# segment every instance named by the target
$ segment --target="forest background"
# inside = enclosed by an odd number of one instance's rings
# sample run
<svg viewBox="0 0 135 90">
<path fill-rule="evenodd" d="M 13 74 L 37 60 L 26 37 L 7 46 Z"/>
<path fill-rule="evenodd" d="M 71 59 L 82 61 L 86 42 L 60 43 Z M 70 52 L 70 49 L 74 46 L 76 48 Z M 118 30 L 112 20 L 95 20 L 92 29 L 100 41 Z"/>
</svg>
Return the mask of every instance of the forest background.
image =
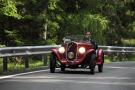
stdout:
<svg viewBox="0 0 135 90">
<path fill-rule="evenodd" d="M 64 36 L 71 34 L 82 34 L 85 32 L 90 31 L 92 34 L 92 38 L 100 45 L 126 46 L 135 46 L 135 0 L 0 0 L 0 47 L 11 46 L 31 46 L 56 44 L 60 44 L 61 43 Z"/>
</svg>

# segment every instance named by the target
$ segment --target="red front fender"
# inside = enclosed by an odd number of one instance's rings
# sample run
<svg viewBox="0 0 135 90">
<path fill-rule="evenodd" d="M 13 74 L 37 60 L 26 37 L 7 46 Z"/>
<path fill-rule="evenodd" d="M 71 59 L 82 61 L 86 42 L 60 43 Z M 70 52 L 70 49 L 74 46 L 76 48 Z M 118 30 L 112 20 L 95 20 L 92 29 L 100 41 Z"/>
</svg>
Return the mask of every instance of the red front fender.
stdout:
<svg viewBox="0 0 135 90">
<path fill-rule="evenodd" d="M 51 49 L 52 53 L 56 55 L 57 59 L 57 61 L 58 59 L 60 63 L 65 64 L 67 63 L 67 60 L 65 59 L 63 59 L 63 55 L 59 53 L 58 49 L 52 49 L 52 51 Z"/>
<path fill-rule="evenodd" d="M 93 49 L 88 50 L 85 54 L 79 54 L 78 61 L 80 61 L 76 63 L 79 64 L 83 62 L 83 61 L 86 57 L 86 56 L 91 54 L 94 53 L 95 50 Z"/>
<path fill-rule="evenodd" d="M 103 59 L 104 55 L 103 57 L 104 54 L 102 49 L 99 49 L 97 52 L 97 64 L 101 64 L 105 61 L 103 60 L 104 58 Z"/>
<path fill-rule="evenodd" d="M 91 49 L 87 51 L 86 54 L 86 55 L 89 54 L 93 53 L 95 50 L 93 49 Z"/>
<path fill-rule="evenodd" d="M 53 53 L 58 57 L 56 58 L 61 59 L 61 56 L 57 49 L 52 49 L 52 51 L 51 49 L 52 53 Z"/>
</svg>

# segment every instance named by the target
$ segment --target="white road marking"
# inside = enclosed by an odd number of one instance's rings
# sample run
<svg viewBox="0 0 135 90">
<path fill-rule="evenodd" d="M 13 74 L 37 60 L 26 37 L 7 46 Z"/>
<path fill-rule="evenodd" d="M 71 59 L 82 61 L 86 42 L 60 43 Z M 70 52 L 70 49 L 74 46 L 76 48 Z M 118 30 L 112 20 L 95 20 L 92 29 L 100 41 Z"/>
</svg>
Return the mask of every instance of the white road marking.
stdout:
<svg viewBox="0 0 135 90">
<path fill-rule="evenodd" d="M 42 70 L 29 72 L 17 74 L 5 76 L 0 77 L 0 79 L 4 79 L 13 77 L 18 76 L 30 74 L 42 72 L 47 71 L 49 71 L 49 69 L 45 69 L 47 70 Z"/>
<path fill-rule="evenodd" d="M 135 69 L 135 67 L 125 67 L 113 66 L 106 66 L 104 67 L 108 68 L 121 69 Z"/>
<path fill-rule="evenodd" d="M 85 79 L 90 80 L 88 79 L 94 80 L 98 80 L 96 79 L 101 80 L 128 80 L 133 78 L 127 77 L 110 77 L 106 76 L 105 78 L 104 76 L 98 77 L 99 76 L 91 77 L 87 76 L 89 77 L 85 76 L 81 77 L 83 76 L 80 77 L 76 77 L 70 76 L 72 77 L 66 76 L 62 77 L 60 76 L 56 76 L 48 75 L 50 76 L 45 75 L 47 76 L 35 76 L 37 77 L 33 76 L 34 77 L 30 76 L 26 76 L 16 77 L 12 77 L 15 79 Z"/>
<path fill-rule="evenodd" d="M 108 82 L 100 81 L 90 82 L 84 81 L 86 82 L 79 82 L 82 83 L 89 84 L 93 84 L 106 85 L 120 85 L 129 86 L 130 85 L 135 86 L 135 83 L 131 82 Z"/>
<path fill-rule="evenodd" d="M 133 82 L 129 82 L 123 81 L 125 82 L 121 81 L 123 82 L 118 81 L 112 82 L 114 81 L 97 81 L 83 80 L 75 80 L 71 79 L 73 80 L 66 79 L 68 80 L 64 79 L 65 80 L 61 79 L 31 79 L 29 80 L 25 79 L 27 80 L 24 79 L 20 80 L 11 80 L 9 81 L 22 82 L 33 83 L 31 82 L 38 83 L 52 83 L 53 84 L 58 83 L 56 84 L 61 83 L 66 83 L 79 84 L 90 84 L 88 85 L 93 84 L 94 84 L 98 85 L 96 84 L 101 85 L 116 85 L 129 86 L 130 85 L 131 86 L 135 86 L 135 83 Z"/>
</svg>

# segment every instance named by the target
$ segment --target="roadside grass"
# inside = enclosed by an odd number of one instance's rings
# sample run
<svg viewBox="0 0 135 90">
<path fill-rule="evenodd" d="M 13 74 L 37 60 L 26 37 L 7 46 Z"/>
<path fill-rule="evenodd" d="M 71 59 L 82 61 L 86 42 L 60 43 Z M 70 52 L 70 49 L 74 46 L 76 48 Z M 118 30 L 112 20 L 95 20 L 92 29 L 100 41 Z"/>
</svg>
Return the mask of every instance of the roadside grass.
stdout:
<svg viewBox="0 0 135 90">
<path fill-rule="evenodd" d="M 123 54 L 116 55 L 118 54 L 113 54 L 109 56 L 105 55 L 104 59 L 105 63 L 105 64 L 113 62 L 118 62 L 131 61 L 135 61 L 135 54 L 127 54 L 121 55 Z"/>
<path fill-rule="evenodd" d="M 128 59 L 131 61 L 135 61 L 135 54 L 131 54 L 127 56 L 131 58 Z"/>
<path fill-rule="evenodd" d="M 22 72 L 28 69 L 25 69 L 25 66 L 23 62 L 22 64 L 18 63 L 16 64 L 12 62 L 8 63 L 8 71 L 4 72 L 3 71 L 3 62 L 1 58 L 0 61 L 0 74 L 5 74 L 17 72 Z M 27 70 L 32 70 L 37 69 L 43 67 L 44 67 L 43 61 L 39 60 L 29 60 L 29 69 Z"/>
<path fill-rule="evenodd" d="M 43 61 L 38 60 L 40 61 L 34 61 L 34 63 L 31 59 L 30 66 L 30 70 L 41 67 L 45 66 L 43 65 Z"/>
<path fill-rule="evenodd" d="M 111 63 L 110 59 L 107 57 L 104 58 L 104 63 L 107 64 Z"/>
<path fill-rule="evenodd" d="M 19 64 L 9 63 L 8 66 L 8 72 L 23 71 L 24 69 L 24 65 L 23 64 Z"/>
</svg>

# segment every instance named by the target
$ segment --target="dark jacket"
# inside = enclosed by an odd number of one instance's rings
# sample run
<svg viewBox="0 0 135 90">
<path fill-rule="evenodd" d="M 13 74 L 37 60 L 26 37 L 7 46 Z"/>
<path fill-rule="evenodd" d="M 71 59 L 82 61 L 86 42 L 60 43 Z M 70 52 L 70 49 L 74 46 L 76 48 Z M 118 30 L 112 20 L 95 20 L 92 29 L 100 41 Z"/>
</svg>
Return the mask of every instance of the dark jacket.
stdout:
<svg viewBox="0 0 135 90">
<path fill-rule="evenodd" d="M 95 50 L 99 48 L 98 47 L 97 43 L 92 40 L 90 40 L 90 42 L 93 46 L 93 47 Z"/>
</svg>

